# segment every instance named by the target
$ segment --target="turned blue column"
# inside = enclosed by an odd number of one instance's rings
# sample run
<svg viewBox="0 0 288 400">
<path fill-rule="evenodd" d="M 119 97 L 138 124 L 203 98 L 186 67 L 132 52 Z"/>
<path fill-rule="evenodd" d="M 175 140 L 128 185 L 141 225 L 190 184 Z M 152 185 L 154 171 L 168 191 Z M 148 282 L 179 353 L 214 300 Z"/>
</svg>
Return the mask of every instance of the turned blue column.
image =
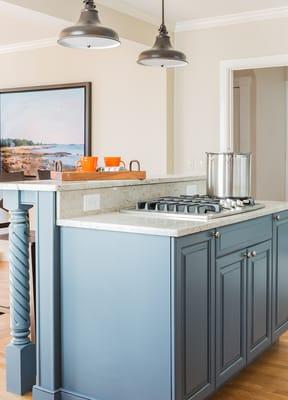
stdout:
<svg viewBox="0 0 288 400">
<path fill-rule="evenodd" d="M 22 395 L 30 391 L 35 383 L 36 377 L 36 364 L 35 345 L 30 342 L 30 293 L 29 260 L 29 218 L 28 211 L 30 206 L 21 205 L 21 208 L 10 210 L 11 218 L 11 222 L 9 230 L 9 259 L 10 281 L 10 312 L 11 342 L 6 349 L 6 363 L 7 391 L 17 394 Z"/>
</svg>

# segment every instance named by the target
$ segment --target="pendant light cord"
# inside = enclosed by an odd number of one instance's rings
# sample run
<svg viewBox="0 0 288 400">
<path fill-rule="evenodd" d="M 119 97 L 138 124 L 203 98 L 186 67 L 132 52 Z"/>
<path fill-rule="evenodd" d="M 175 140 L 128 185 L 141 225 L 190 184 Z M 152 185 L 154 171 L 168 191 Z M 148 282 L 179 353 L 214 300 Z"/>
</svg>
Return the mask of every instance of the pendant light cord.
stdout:
<svg viewBox="0 0 288 400">
<path fill-rule="evenodd" d="M 165 0 L 162 0 L 162 22 L 159 30 L 160 34 L 160 36 L 164 37 L 169 35 L 168 34 L 167 28 L 165 24 Z"/>
</svg>

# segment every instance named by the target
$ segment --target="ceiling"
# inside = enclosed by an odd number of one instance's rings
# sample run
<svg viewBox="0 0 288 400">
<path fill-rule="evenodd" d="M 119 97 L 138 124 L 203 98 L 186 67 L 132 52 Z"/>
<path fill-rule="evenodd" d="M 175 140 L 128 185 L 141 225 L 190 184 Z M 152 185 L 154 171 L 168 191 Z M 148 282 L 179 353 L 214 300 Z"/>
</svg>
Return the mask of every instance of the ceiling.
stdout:
<svg viewBox="0 0 288 400">
<path fill-rule="evenodd" d="M 245 12 L 261 10 L 271 8 L 275 8 L 288 6 L 288 0 L 165 0 L 166 7 L 167 19 L 171 23 L 193 20 L 193 19 L 208 18 Z M 161 0 L 96 0 L 96 2 L 126 13 L 140 17 L 141 12 L 143 18 L 154 22 L 159 20 L 161 12 Z"/>
<path fill-rule="evenodd" d="M 55 37 L 58 35 L 60 30 L 67 25 L 67 22 L 61 20 L 44 14 L 21 7 L 9 4 L 4 1 L 0 1 L 0 46 L 5 46 L 21 42 L 27 42 L 44 39 Z"/>
</svg>

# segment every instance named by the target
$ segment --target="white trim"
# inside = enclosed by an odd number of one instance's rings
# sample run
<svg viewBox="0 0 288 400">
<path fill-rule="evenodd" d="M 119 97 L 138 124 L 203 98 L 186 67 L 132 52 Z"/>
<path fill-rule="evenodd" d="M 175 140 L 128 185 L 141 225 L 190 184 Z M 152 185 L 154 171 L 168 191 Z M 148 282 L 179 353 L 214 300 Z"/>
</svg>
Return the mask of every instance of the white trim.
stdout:
<svg viewBox="0 0 288 400">
<path fill-rule="evenodd" d="M 188 21 L 180 21 L 176 23 L 176 32 L 181 32 L 195 30 L 208 29 L 217 27 L 260 21 L 269 20 L 277 18 L 288 18 L 288 6 L 282 6 L 284 7 L 271 8 L 253 11 L 239 13 L 214 17 L 207 18 L 195 19 Z"/>
<path fill-rule="evenodd" d="M 45 39 L 36 40 L 29 42 L 22 42 L 5 45 L 0 46 L 0 54 L 12 53 L 22 51 L 32 50 L 37 49 L 49 47 L 56 46 L 57 42 L 57 38 L 47 38 Z"/>
</svg>

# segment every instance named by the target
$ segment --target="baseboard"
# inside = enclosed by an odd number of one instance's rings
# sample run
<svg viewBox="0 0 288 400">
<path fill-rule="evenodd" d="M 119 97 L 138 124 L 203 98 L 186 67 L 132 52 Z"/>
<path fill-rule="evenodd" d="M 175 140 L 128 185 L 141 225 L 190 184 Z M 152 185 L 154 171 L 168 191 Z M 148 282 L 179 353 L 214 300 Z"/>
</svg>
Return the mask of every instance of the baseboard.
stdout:
<svg viewBox="0 0 288 400">
<path fill-rule="evenodd" d="M 61 391 L 54 391 L 56 392 L 49 391 L 37 386 L 34 386 L 33 389 L 33 400 L 61 400 Z"/>
<path fill-rule="evenodd" d="M 34 386 L 33 389 L 33 400 L 98 400 L 98 399 L 83 395 L 61 389 L 57 391 L 52 392 L 44 389 L 38 386 Z"/>
</svg>

